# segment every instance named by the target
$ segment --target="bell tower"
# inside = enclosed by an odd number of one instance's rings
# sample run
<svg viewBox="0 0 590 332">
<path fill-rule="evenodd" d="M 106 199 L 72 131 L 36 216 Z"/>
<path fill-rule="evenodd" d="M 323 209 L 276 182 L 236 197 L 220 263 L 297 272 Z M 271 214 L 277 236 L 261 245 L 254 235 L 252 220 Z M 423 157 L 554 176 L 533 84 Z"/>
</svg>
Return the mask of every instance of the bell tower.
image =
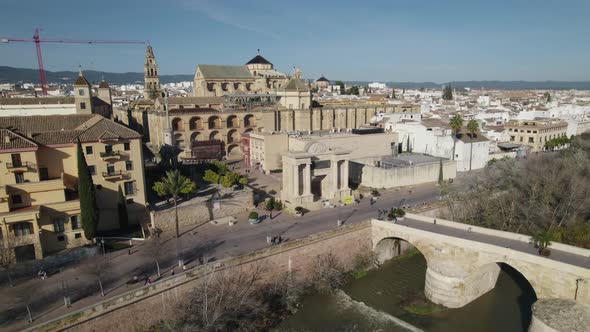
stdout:
<svg viewBox="0 0 590 332">
<path fill-rule="evenodd" d="M 159 78 L 158 73 L 158 67 L 156 63 L 155 58 L 152 47 L 148 42 L 145 58 L 144 71 L 144 98 L 152 100 L 157 98 L 161 96 L 161 91 Z"/>
</svg>

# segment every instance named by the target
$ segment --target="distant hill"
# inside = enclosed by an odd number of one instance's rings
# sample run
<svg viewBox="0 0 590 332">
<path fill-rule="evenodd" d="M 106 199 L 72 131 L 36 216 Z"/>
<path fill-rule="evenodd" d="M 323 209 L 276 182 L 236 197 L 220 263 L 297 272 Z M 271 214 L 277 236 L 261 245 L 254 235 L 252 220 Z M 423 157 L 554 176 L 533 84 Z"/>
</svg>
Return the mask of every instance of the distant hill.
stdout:
<svg viewBox="0 0 590 332">
<path fill-rule="evenodd" d="M 450 83 L 453 88 L 469 88 L 477 90 L 482 88 L 488 90 L 532 90 L 536 89 L 543 90 L 567 90 L 571 89 L 582 90 L 590 90 L 590 81 L 455 81 L 446 83 L 424 82 L 386 82 L 387 86 L 399 89 L 418 89 L 422 88 L 431 89 L 441 88 L 445 85 Z M 366 85 L 372 82 L 360 81 L 347 81 L 348 84 Z"/>
<path fill-rule="evenodd" d="M 581 90 L 590 90 L 590 81 L 458 81 L 450 83 L 455 88 L 487 89 L 491 90 L 495 89 L 514 90 L 541 89 L 560 90 L 574 89 Z M 103 77 L 109 84 L 126 84 L 143 83 L 143 73 L 138 72 L 114 73 L 88 70 L 84 70 L 84 75 L 91 82 L 97 83 L 101 81 Z M 0 83 L 15 83 L 19 82 L 28 83 L 39 83 L 39 73 L 37 69 L 16 68 L 5 66 L 0 66 Z M 388 86 L 400 89 L 416 89 L 423 88 L 432 89 L 439 88 L 449 83 L 422 82 L 386 82 Z M 55 72 L 51 71 L 45 71 L 48 83 L 60 83 L 71 84 L 77 76 L 78 72 L 66 71 Z M 160 78 L 161 83 L 166 83 L 186 81 L 193 81 L 193 74 L 188 75 L 161 75 Z M 349 84 L 366 85 L 372 82 L 362 81 L 344 81 Z"/>
<path fill-rule="evenodd" d="M 99 83 L 103 78 L 110 84 L 132 84 L 136 83 L 143 84 L 144 74 L 135 72 L 119 73 L 104 72 L 89 70 L 84 70 L 84 75 L 89 82 Z M 0 66 L 0 83 L 15 83 L 19 82 L 28 83 L 39 83 L 39 71 L 36 69 L 17 68 L 5 66 Z M 52 71 L 45 71 L 46 77 L 48 83 L 57 83 L 70 84 L 74 82 L 79 72 L 65 71 L 54 72 Z M 193 81 L 193 75 L 161 75 L 160 78 L 161 83 L 165 83 L 187 81 Z"/>
</svg>

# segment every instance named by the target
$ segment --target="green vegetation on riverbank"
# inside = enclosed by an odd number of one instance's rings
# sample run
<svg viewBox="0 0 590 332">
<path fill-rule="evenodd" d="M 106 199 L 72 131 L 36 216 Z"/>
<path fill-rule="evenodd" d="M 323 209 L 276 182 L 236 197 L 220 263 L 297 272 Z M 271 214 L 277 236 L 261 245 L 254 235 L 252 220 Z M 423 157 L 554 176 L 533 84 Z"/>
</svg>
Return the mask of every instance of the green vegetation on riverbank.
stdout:
<svg viewBox="0 0 590 332">
<path fill-rule="evenodd" d="M 446 310 L 446 308 L 440 305 L 434 303 L 427 299 L 422 291 L 411 295 L 402 301 L 402 305 L 405 310 L 410 313 L 417 315 L 430 315 Z"/>
</svg>

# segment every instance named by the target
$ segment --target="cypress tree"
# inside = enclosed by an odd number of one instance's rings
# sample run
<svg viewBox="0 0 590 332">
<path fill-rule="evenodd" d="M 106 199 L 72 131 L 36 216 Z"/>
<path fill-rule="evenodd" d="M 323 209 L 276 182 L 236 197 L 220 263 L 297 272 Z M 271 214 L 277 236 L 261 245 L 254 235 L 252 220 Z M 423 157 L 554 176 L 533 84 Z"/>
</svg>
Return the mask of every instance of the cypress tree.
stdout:
<svg viewBox="0 0 590 332">
<path fill-rule="evenodd" d="M 440 159 L 439 162 L 439 172 L 438 181 L 439 185 L 443 183 L 444 179 L 443 174 L 443 166 L 442 159 Z"/>
<path fill-rule="evenodd" d="M 128 229 L 129 223 L 128 218 L 128 214 L 126 200 L 120 185 L 118 187 L 118 197 L 117 206 L 119 225 L 121 230 L 125 230 Z"/>
<path fill-rule="evenodd" d="M 96 194 L 95 189 L 91 175 L 83 153 L 80 140 L 78 138 L 77 146 L 78 168 L 78 190 L 81 214 L 81 223 L 86 239 L 90 240 L 94 238 L 96 234 L 99 215 L 99 213 L 96 202 Z"/>
</svg>

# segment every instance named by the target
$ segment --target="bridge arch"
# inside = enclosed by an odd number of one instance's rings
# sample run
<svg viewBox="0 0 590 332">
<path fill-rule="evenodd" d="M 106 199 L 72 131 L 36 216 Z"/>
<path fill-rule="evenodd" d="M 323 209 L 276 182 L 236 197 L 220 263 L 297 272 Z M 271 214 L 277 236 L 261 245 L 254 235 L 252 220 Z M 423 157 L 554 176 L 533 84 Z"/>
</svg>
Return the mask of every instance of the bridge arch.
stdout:
<svg viewBox="0 0 590 332">
<path fill-rule="evenodd" d="M 422 253 L 426 257 L 420 250 L 418 247 L 406 239 L 399 237 L 385 237 L 376 243 L 374 250 L 377 260 L 380 265 L 391 259 L 401 255 L 413 249 L 416 249 Z"/>
</svg>

